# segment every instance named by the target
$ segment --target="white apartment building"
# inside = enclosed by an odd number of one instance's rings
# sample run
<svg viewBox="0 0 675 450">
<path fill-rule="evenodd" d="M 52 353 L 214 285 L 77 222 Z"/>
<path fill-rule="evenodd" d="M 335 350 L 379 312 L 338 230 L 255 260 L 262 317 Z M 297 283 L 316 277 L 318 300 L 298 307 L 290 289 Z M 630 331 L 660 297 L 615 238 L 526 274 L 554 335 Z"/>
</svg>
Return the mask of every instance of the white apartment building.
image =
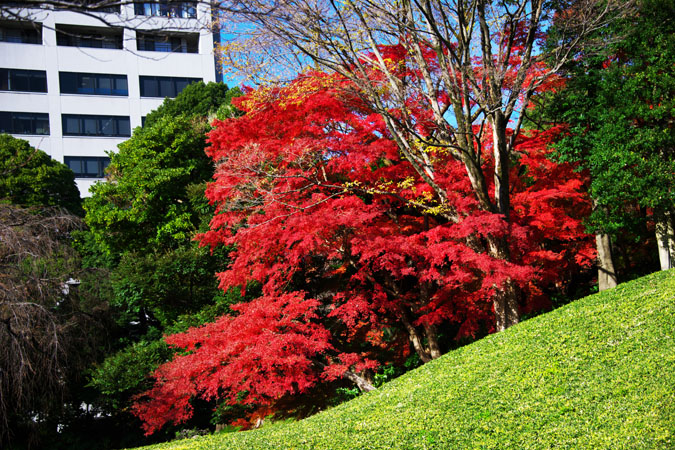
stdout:
<svg viewBox="0 0 675 450">
<path fill-rule="evenodd" d="M 156 1 L 140 2 L 128 0 L 121 5 L 99 12 L 83 14 L 78 12 L 50 9 L 28 10 L 16 9 L 26 21 L 0 20 L 0 133 L 7 133 L 26 140 L 55 159 L 68 165 L 76 174 L 76 180 L 82 196 L 87 196 L 89 187 L 96 181 L 103 179 L 103 171 L 109 161 L 105 151 L 115 151 L 118 144 L 130 136 L 133 129 L 142 125 L 145 116 L 162 103 L 165 97 L 175 97 L 188 83 L 196 81 L 220 81 L 213 54 L 215 33 L 207 26 L 211 21 L 211 11 L 207 5 L 194 2 Z"/>
</svg>

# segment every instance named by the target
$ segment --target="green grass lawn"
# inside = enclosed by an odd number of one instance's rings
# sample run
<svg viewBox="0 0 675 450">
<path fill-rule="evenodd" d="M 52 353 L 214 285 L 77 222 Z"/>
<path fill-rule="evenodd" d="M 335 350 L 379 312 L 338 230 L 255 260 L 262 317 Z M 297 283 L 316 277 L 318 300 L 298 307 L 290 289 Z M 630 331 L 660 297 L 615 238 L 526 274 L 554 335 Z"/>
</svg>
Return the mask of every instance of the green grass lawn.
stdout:
<svg viewBox="0 0 675 450">
<path fill-rule="evenodd" d="M 599 294 L 593 295 L 452 352 L 356 399 L 302 421 L 277 423 L 249 432 L 219 434 L 147 447 L 153 449 L 554 449 L 675 449 L 675 270 L 651 275 Z"/>
</svg>

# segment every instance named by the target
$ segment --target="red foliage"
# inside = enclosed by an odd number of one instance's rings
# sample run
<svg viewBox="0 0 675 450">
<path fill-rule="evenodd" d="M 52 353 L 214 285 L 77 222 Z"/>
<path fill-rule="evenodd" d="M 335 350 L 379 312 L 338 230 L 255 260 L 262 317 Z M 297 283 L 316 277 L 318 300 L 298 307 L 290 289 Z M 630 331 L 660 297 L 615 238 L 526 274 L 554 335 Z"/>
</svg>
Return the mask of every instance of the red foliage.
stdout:
<svg viewBox="0 0 675 450">
<path fill-rule="evenodd" d="M 329 332 L 320 324 L 316 324 L 318 301 L 304 298 L 302 293 L 293 292 L 272 297 L 263 296 L 249 303 L 245 303 L 232 307 L 239 313 L 236 317 L 224 316 L 216 321 L 166 338 L 170 345 L 184 349 L 185 353 L 176 356 L 171 363 L 162 365 L 154 374 L 157 382 L 154 388 L 144 394 L 150 401 L 135 403 L 134 413 L 143 420 L 146 432 L 150 434 L 169 421 L 176 424 L 187 420 L 192 414 L 190 399 L 196 396 L 206 399 L 223 397 L 233 404 L 238 403 L 268 406 L 283 395 L 303 393 L 317 381 L 313 358 L 331 348 Z"/>
<path fill-rule="evenodd" d="M 311 72 L 285 87 L 250 92 L 238 101 L 246 116 L 216 123 L 207 152 L 217 165 L 215 181 L 208 186 L 207 197 L 218 207 L 209 232 L 199 237 L 203 245 L 234 245 L 231 265 L 219 275 L 221 288 L 244 287 L 253 279 L 263 284 L 263 297 L 237 307 L 238 317 L 224 317 L 215 322 L 166 339 L 169 343 L 188 352 L 157 369 L 155 387 L 145 394 L 150 400 L 136 405 L 136 411 L 150 433 L 169 421 L 179 422 L 189 418 L 191 397 L 223 398 L 268 407 L 283 396 L 305 392 L 317 383 L 342 377 L 347 370 L 359 372 L 376 367 L 376 361 L 394 360 L 396 364 L 410 352 L 407 338 L 413 329 L 428 337 L 432 327 L 451 324 L 458 329 L 457 337 L 472 335 L 492 324 L 492 296 L 508 279 L 517 284 L 522 292 L 521 306 L 525 310 L 545 305 L 547 289 L 560 282 L 564 274 L 592 261 L 593 250 L 580 221 L 590 208 L 583 191 L 584 177 L 569 166 L 549 162 L 546 148 L 558 131 L 534 132 L 519 137 L 517 163 L 513 164 L 512 218 L 507 223 L 502 216 L 480 210 L 463 165 L 442 148 L 428 148 L 428 157 L 442 163 L 434 181 L 451 193 L 449 202 L 462 218 L 456 224 L 444 219 L 431 190 L 400 154 L 380 118 L 348 92 L 348 82 L 325 74 Z M 485 250 L 487 237 L 507 237 L 511 259 L 494 259 Z M 425 128 L 424 112 L 412 104 L 410 110 L 419 115 L 421 129 Z M 485 140 L 485 165 L 490 165 L 490 140 Z"/>
</svg>

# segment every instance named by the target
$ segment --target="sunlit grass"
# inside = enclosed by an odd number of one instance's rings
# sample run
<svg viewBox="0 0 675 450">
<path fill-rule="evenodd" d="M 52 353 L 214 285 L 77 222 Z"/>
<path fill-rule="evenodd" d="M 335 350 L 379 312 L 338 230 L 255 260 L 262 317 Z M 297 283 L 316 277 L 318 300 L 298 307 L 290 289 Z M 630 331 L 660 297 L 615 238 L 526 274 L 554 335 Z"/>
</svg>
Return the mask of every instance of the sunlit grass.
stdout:
<svg viewBox="0 0 675 450">
<path fill-rule="evenodd" d="M 546 449 L 675 449 L 675 271 L 659 273 L 621 285 L 615 289 L 588 297 L 452 352 L 352 401 L 299 422 L 272 424 L 250 432 L 220 434 L 146 447 L 152 449 Z"/>
</svg>

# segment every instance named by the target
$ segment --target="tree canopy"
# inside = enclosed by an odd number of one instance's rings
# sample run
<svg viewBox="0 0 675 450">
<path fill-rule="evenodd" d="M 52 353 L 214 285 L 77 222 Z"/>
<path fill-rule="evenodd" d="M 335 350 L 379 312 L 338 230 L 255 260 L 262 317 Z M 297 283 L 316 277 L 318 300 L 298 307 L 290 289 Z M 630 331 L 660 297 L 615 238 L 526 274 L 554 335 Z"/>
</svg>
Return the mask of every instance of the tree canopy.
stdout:
<svg viewBox="0 0 675 450">
<path fill-rule="evenodd" d="M 241 94 L 238 88 L 229 89 L 227 85 L 222 83 L 192 83 L 185 88 L 176 98 L 165 102 L 146 116 L 145 127 L 151 127 L 156 121 L 163 117 L 176 117 L 182 115 L 204 118 L 223 117 L 228 117 L 236 114 L 236 111 L 230 106 L 232 97 L 233 98 Z"/>
<path fill-rule="evenodd" d="M 444 149 L 463 165 L 479 207 L 487 214 L 499 213 L 506 223 L 510 223 L 512 193 L 511 166 L 526 111 L 532 97 L 556 80 L 555 74 L 567 60 L 574 58 L 590 33 L 612 21 L 618 11 L 624 11 L 629 3 L 622 0 L 602 2 L 587 0 L 560 3 L 541 0 L 522 0 L 510 2 L 477 0 L 467 1 L 445 0 L 328 3 L 243 0 L 219 3 L 226 9 L 224 25 L 234 41 L 224 48 L 227 63 L 248 73 L 267 73 L 284 66 L 312 65 L 336 73 L 351 82 L 345 86 L 365 102 L 372 113 L 379 115 L 389 135 L 407 161 L 431 189 L 429 207 L 456 224 L 459 220 L 451 201 L 453 193 L 435 181 L 445 172 L 445 162 L 427 156 L 437 148 Z M 519 322 L 518 291 L 514 279 L 501 285 L 493 297 L 497 331 Z M 510 258 L 507 236 L 488 236 L 488 251 L 509 263 Z M 555 45 L 545 51 L 542 45 L 545 33 L 556 24 Z M 489 147 L 483 147 L 487 134 L 492 134 Z M 487 167 L 482 161 L 492 157 L 493 164 Z"/>
<path fill-rule="evenodd" d="M 368 372 L 381 364 L 402 365 L 412 349 L 422 362 L 438 357 L 456 340 L 494 329 L 493 293 L 507 282 L 517 283 L 522 311 L 541 309 L 563 274 L 591 263 L 594 253 L 581 221 L 590 206 L 582 190 L 584 179 L 567 164 L 557 165 L 547 160 L 547 146 L 557 133 L 531 131 L 516 141 L 517 162 L 511 170 L 513 207 L 509 223 L 499 213 L 483 211 L 461 163 L 445 148 L 429 148 L 426 155 L 439 169 L 434 182 L 449 194 L 449 206 L 439 207 L 434 200 L 434 190 L 401 153 L 381 117 L 356 95 L 345 95 L 345 78 L 316 72 L 303 75 L 285 88 L 253 90 L 235 104 L 246 113 L 243 117 L 221 121 L 209 135 L 208 154 L 217 165 L 215 180 L 207 189 L 207 196 L 217 208 L 209 231 L 200 236 L 203 245 L 232 245 L 231 265 L 219 275 L 221 289 L 245 289 L 252 279 L 262 285 L 262 297 L 233 307 L 237 315 L 166 338 L 172 346 L 187 351 L 155 371 L 156 385 L 135 408 L 150 433 L 170 421 L 178 424 L 191 416 L 191 398 L 225 398 L 229 404 L 254 404 L 252 415 L 279 407 L 282 400 L 342 378 L 364 389 L 371 389 Z M 491 239 L 508 237 L 509 261 L 487 251 Z M 480 145 L 491 148 L 491 134 L 486 134 Z M 482 163 L 487 169 L 495 163 L 488 153 Z M 450 208 L 456 220 L 446 218 Z"/>
<path fill-rule="evenodd" d="M 106 251 L 119 257 L 127 251 L 149 252 L 175 248 L 188 243 L 200 225 L 200 214 L 204 213 L 205 204 L 196 187 L 210 179 L 213 173 L 213 165 L 204 154 L 210 114 L 215 115 L 221 107 L 227 114 L 236 114 L 228 107 L 231 97 L 238 95 L 238 89 L 228 89 L 224 84 L 199 82 L 190 85 L 174 99 L 168 99 L 155 111 L 148 115 L 144 127 L 135 129 L 131 138 L 119 145 L 119 151 L 110 154 L 111 162 L 107 170 L 108 182 L 96 184 L 92 189 L 92 197 L 85 203 L 86 221 L 97 241 Z"/>
<path fill-rule="evenodd" d="M 15 138 L 6 134 L 0 134 L 0 199 L 5 199 L 16 205 L 35 206 L 55 206 L 65 208 L 74 214 L 81 215 L 82 209 L 79 191 L 75 183 L 74 173 L 65 165 L 54 160 L 43 151 L 31 147 L 27 141 Z"/>
<path fill-rule="evenodd" d="M 238 89 L 229 89 L 223 84 L 199 82 L 188 86 L 174 99 L 166 99 L 160 108 L 148 115 L 144 127 L 135 129 L 131 138 L 119 145 L 119 151 L 111 154 L 111 162 L 107 170 L 107 181 L 95 185 L 84 206 L 89 229 L 81 244 L 93 253 L 100 252 L 91 259 L 110 265 L 111 300 L 116 316 L 118 341 L 106 359 L 91 373 L 91 383 L 102 395 L 100 402 L 116 412 L 126 411 L 132 395 L 147 388 L 147 375 L 171 354 L 162 338 L 162 333 L 171 330 L 178 331 L 214 318 L 216 313 L 223 314 L 232 300 L 229 295 L 218 290 L 214 274 L 227 252 L 220 250 L 212 254 L 192 241 L 197 231 L 206 231 L 212 210 L 204 196 L 205 182 L 213 177 L 214 165 L 204 152 L 211 118 L 221 113 L 225 117 L 238 114 L 230 105 L 230 99 L 239 94 Z M 127 415 L 125 421 L 132 424 L 134 418 Z"/>
<path fill-rule="evenodd" d="M 212 166 L 202 154 L 208 125 L 203 117 L 196 119 L 186 115 L 160 117 L 151 125 L 135 129 L 132 137 L 119 145 L 119 152 L 110 154 L 111 162 L 107 170 L 108 181 L 91 187 L 92 195 L 85 204 L 86 222 L 100 243 L 109 251 L 118 255 L 132 249 L 140 252 L 171 248 L 189 241 L 198 224 L 198 217 L 189 197 L 188 185 L 200 183 L 210 178 Z"/>
<path fill-rule="evenodd" d="M 675 12 L 672 2 L 649 0 L 640 3 L 639 12 L 618 21 L 598 35 L 598 40 L 607 44 L 601 49 L 590 47 L 588 53 L 566 66 L 566 87 L 550 99 L 549 112 L 553 118 L 568 125 L 568 132 L 554 145 L 559 158 L 577 163 L 589 171 L 591 177 L 590 192 L 597 206 L 589 222 L 591 229 L 614 235 L 646 220 L 647 215 L 640 213 L 640 208 L 648 209 L 658 228 L 665 228 L 658 245 L 666 252 L 661 261 L 664 268 L 675 267 L 675 239 L 673 235 L 673 219 L 675 212 L 675 131 L 673 125 L 673 112 L 675 105 L 675 78 L 671 67 L 675 56 L 675 30 L 672 18 Z"/>
</svg>

